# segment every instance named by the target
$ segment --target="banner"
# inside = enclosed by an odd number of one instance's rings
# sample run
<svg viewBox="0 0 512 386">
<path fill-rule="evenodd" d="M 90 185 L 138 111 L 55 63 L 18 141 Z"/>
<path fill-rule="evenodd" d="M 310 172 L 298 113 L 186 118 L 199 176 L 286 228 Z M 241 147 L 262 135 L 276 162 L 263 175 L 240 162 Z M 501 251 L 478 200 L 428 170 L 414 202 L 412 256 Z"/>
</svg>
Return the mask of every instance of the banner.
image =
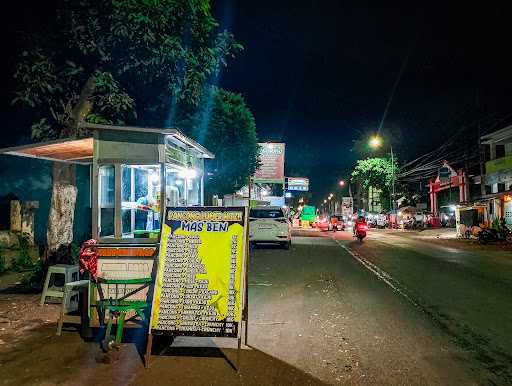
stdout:
<svg viewBox="0 0 512 386">
<path fill-rule="evenodd" d="M 308 191 L 309 189 L 309 179 L 304 177 L 305 178 L 299 177 L 287 177 L 287 190 L 292 191 Z"/>
<path fill-rule="evenodd" d="M 259 143 L 260 149 L 259 159 L 261 164 L 255 172 L 253 179 L 254 183 L 284 183 L 284 172 L 285 150 L 285 143 Z"/>
<path fill-rule="evenodd" d="M 151 325 L 152 330 L 169 332 L 182 335 L 238 337 L 242 300 L 241 291 L 245 289 L 244 274 L 246 231 L 246 209 L 242 207 L 231 207 L 227 208 L 217 207 L 167 207 L 162 230 L 161 243 L 152 312 Z"/>
<path fill-rule="evenodd" d="M 352 216 L 353 212 L 353 198 L 351 197 L 342 197 L 342 213 L 343 215 Z"/>
</svg>

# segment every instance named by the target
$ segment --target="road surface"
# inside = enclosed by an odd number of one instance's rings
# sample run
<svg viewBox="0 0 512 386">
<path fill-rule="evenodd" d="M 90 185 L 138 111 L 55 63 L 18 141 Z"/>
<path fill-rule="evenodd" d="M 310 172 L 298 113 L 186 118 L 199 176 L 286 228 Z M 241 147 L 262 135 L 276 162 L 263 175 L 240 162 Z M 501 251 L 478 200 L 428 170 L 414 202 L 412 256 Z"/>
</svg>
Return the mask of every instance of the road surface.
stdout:
<svg viewBox="0 0 512 386">
<path fill-rule="evenodd" d="M 340 233 L 333 236 L 343 242 L 365 262 L 371 263 L 382 275 L 392 278 L 392 284 L 413 301 L 431 318 L 436 325 L 450 335 L 459 346 L 470 352 L 476 362 L 487 371 L 489 381 L 498 384 L 512 384 L 512 302 L 512 252 L 491 246 L 485 247 L 470 244 L 455 240 L 450 241 L 422 238 L 419 232 L 382 231 L 370 230 L 368 240 L 361 244 L 349 242 L 347 234 Z"/>
<path fill-rule="evenodd" d="M 352 246 L 353 242 L 348 232 L 338 234 L 341 241 L 334 241 L 329 233 L 311 232 L 312 237 L 295 237 L 291 251 L 259 249 L 252 254 L 250 288 L 250 318 L 249 343 L 255 347 L 298 368 L 329 384 L 414 385 L 466 385 L 487 383 L 477 365 L 473 366 L 467 353 L 452 342 L 449 336 L 435 326 L 427 315 L 413 306 L 405 299 L 397 294 L 384 282 L 361 265 L 343 246 Z"/>
<path fill-rule="evenodd" d="M 57 338 L 54 324 L 35 329 L 30 338 L 17 344 L 14 350 L 0 353 L 0 366 L 3 384 L 66 385 L 112 385 L 122 384 L 145 385 L 274 385 L 467 385 L 492 384 L 486 372 L 470 352 L 453 341 L 453 336 L 438 327 L 429 314 L 412 305 L 410 300 L 395 291 L 354 257 L 352 249 L 375 251 L 381 242 L 375 238 L 360 246 L 354 244 L 348 234 L 333 236 L 317 232 L 306 232 L 307 237 L 294 237 L 292 248 L 288 251 L 275 248 L 258 248 L 251 253 L 249 279 L 249 344 L 253 350 L 243 350 L 238 374 L 233 368 L 237 359 L 235 350 L 174 349 L 171 357 L 168 351 L 156 345 L 150 368 L 145 370 L 135 348 L 145 339 L 143 334 L 129 336 L 118 358 L 107 364 L 98 362 L 98 344 L 84 343 L 75 332 L 69 331 Z"/>
</svg>

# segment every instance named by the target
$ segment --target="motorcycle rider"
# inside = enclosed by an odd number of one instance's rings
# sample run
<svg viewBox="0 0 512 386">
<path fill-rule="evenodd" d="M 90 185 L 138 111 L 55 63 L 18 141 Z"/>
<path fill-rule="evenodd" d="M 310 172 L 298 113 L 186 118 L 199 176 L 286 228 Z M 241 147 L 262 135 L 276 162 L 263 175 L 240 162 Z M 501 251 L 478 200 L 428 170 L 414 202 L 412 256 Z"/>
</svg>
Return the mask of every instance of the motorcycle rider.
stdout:
<svg viewBox="0 0 512 386">
<path fill-rule="evenodd" d="M 355 237 L 359 224 L 360 225 L 366 225 L 366 218 L 362 215 L 360 214 L 356 220 L 355 220 L 353 228 L 353 233 Z"/>
</svg>

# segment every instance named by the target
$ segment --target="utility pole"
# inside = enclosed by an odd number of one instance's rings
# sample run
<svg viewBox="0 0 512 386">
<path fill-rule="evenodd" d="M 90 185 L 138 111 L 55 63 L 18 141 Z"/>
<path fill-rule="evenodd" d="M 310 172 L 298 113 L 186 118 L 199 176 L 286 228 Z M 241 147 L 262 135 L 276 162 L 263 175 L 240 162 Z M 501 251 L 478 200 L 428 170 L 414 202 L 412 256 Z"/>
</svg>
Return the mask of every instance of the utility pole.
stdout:
<svg viewBox="0 0 512 386">
<path fill-rule="evenodd" d="M 394 211 L 395 207 L 395 180 L 394 161 L 394 155 L 392 145 L 390 144 L 391 159 L 392 167 L 392 208 Z"/>
</svg>

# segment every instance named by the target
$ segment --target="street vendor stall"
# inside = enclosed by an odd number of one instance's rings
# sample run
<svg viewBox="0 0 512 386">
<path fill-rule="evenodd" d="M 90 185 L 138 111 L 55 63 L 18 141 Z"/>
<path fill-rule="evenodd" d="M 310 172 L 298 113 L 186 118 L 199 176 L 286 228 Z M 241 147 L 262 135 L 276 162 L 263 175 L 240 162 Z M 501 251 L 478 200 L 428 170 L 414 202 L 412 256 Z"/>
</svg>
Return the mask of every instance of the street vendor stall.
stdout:
<svg viewBox="0 0 512 386">
<path fill-rule="evenodd" d="M 80 253 L 80 271 L 86 273 L 82 279 L 64 283 L 61 317 L 57 328 L 60 334 L 69 297 L 82 290 L 82 328 L 100 326 L 97 336 L 105 353 L 122 342 L 124 326 L 144 326 L 147 333 L 146 364 L 148 366 L 153 337 L 164 335 L 232 338 L 237 340 L 238 359 L 243 341 L 247 336 L 247 311 L 245 307 L 247 296 L 248 211 L 246 207 L 203 207 L 204 159 L 215 157 L 208 150 L 175 129 L 143 128 L 85 124 L 84 129 L 92 134 L 87 138 L 62 140 L 1 150 L 0 153 L 64 162 L 90 165 L 91 179 L 92 238 L 83 244 Z"/>
<path fill-rule="evenodd" d="M 485 202 L 476 202 L 466 205 L 457 205 L 455 209 L 456 231 L 457 237 L 464 238 L 469 238 L 472 236 L 476 237 L 482 228 L 488 226 L 487 213 L 487 207 Z"/>
<path fill-rule="evenodd" d="M 140 278 L 152 278 L 153 262 L 157 259 L 163 213 L 166 207 L 202 206 L 203 202 L 204 159 L 215 158 L 208 150 L 176 129 L 143 128 L 92 124 L 85 124 L 81 127 L 91 134 L 85 138 L 60 140 L 5 149 L 0 153 L 61 162 L 91 165 L 91 177 L 92 238 L 97 240 L 97 276 L 105 282 L 104 298 L 118 297 L 120 290 L 129 295 L 128 300 L 138 301 L 147 298 L 148 285 L 140 286 Z M 90 303 L 93 308 L 101 291 L 92 288 L 90 292 Z M 133 280 L 137 282 L 123 284 L 121 280 Z M 91 324 L 96 319 L 91 315 Z"/>
</svg>

